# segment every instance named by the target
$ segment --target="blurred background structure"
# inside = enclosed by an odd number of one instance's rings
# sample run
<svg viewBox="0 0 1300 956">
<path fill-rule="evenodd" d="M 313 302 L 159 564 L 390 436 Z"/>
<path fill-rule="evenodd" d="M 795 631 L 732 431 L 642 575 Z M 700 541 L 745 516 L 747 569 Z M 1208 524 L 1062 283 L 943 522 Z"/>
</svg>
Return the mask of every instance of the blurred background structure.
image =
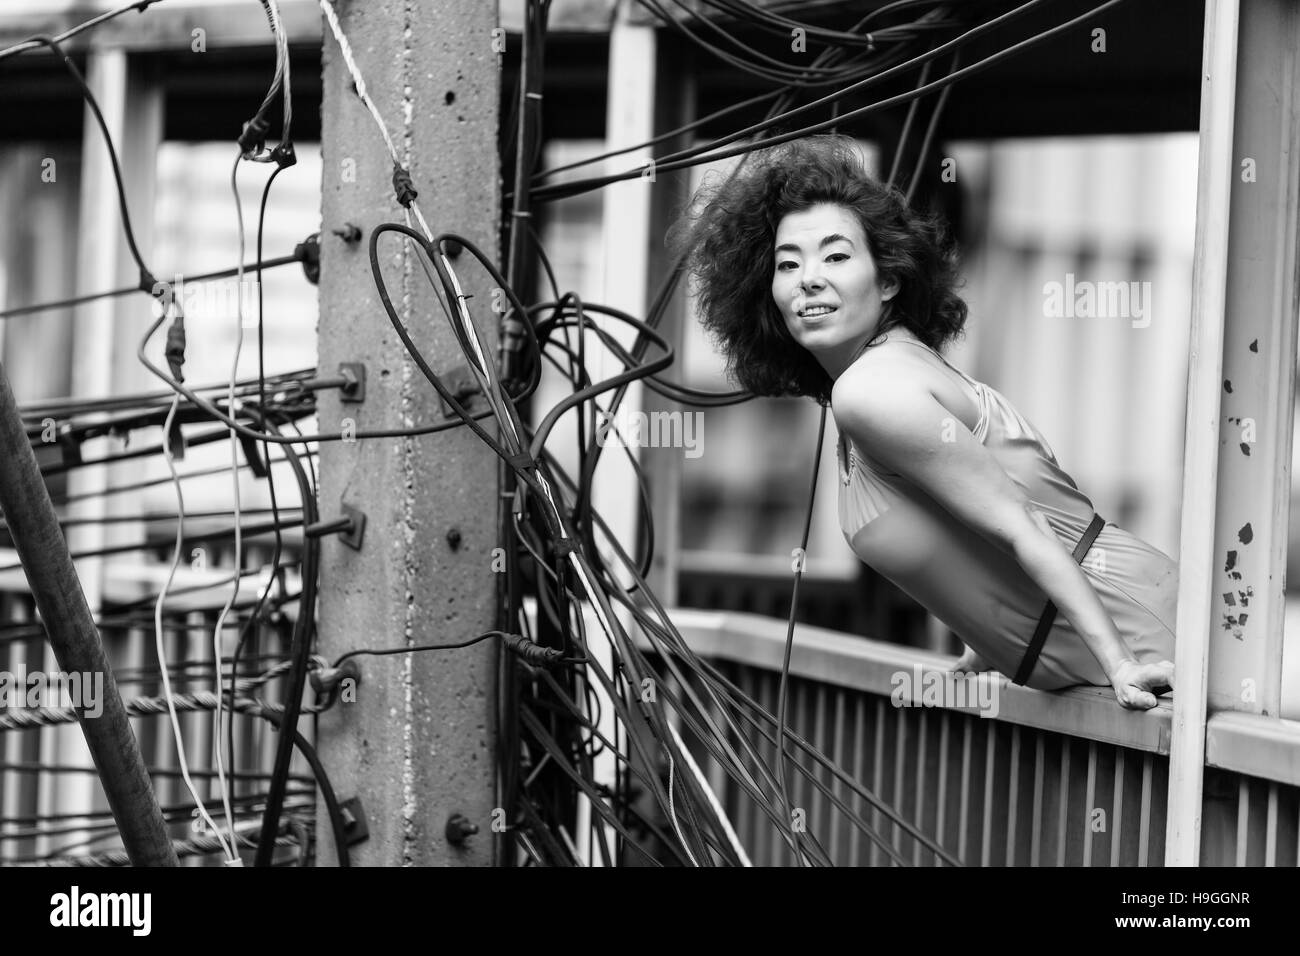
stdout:
<svg viewBox="0 0 1300 956">
<path fill-rule="evenodd" d="M 1206 5 L 1128 2 L 1097 16 L 1104 40 L 1079 28 L 955 84 L 924 152 L 911 140 L 903 167 L 918 169 L 918 203 L 944 211 L 961 245 L 970 315 L 965 339 L 947 359 L 1004 394 L 1032 420 L 1099 512 L 1177 559 L 1181 551 L 1192 319 Z M 932 668 L 961 648 L 954 634 L 852 554 L 837 525 L 834 425 L 824 445 L 797 617 L 800 624 L 790 725 L 967 863 L 1159 864 L 1164 858 L 1171 713 L 1166 703 L 1152 721 L 1114 720 L 1109 692 L 1071 691 L 1053 698 L 1008 688 L 1000 719 L 887 708 L 890 674 L 915 662 Z M 799 543 L 820 411 L 811 401 L 762 399 L 705 411 L 702 456 L 644 447 L 637 456 L 651 477 L 655 585 L 697 650 L 771 709 L 792 585 L 791 552 Z M 160 279 L 232 265 L 236 226 L 228 184 L 232 142 L 275 61 L 261 8 L 249 0 L 171 0 L 95 31 L 74 46 L 122 147 L 138 232 Z M 610 130 L 668 130 L 769 88 L 700 45 L 681 27 L 686 7 L 757 43 L 761 32 L 725 4 L 616 4 L 611 0 L 552 0 L 549 18 L 537 168 L 550 170 L 630 143 Z M 0 62 L 0 263 L 0 310 L 135 282 L 105 182 L 104 161 L 78 92 L 48 55 Z M 1287 573 L 1279 706 L 1263 714 L 1286 727 L 1286 745 L 1252 743 L 1254 730 L 1231 730 L 1249 769 L 1209 745 L 1202 860 L 1295 865 L 1299 860 L 1300 594 Z M 539 202 L 533 222 L 549 264 L 530 256 L 516 285 L 542 301 L 552 284 L 607 304 L 625 294 L 629 269 L 653 290 L 667 268 L 662 233 L 694 188 L 725 161 L 660 175 L 644 248 L 630 248 L 602 190 Z M 23 404 L 156 388 L 134 357 L 147 308 L 135 297 L 0 319 L 0 357 Z M 68 516 L 122 519 L 69 531 L 73 552 L 144 540 L 142 549 L 78 562 L 93 607 L 116 611 L 155 593 L 170 558 L 173 526 L 126 521 L 175 510 L 164 461 L 156 455 L 49 478 Z M 43 860 L 112 838 L 75 727 L 0 733 L 0 863 Z M 341 227 L 321 219 L 321 21 L 316 0 L 282 0 L 293 71 L 297 164 L 279 180 L 264 239 L 266 257 L 289 256 L 308 235 Z M 268 272 L 263 285 L 268 376 L 316 368 L 317 291 L 294 263 Z M 0 548 L 0 670 L 44 660 L 13 551 Z M 206 299 L 191 316 L 187 382 L 223 383 L 234 344 L 233 302 Z M 1133 283 L 1149 291 L 1142 318 L 1052 316 L 1044 287 L 1064 282 Z M 680 289 L 662 329 L 679 347 L 672 381 L 718 392 L 732 388 Z M 190 449 L 186 495 L 217 534 L 233 501 L 223 442 Z M 10 1 L 0 13 L 0 46 L 82 20 L 114 3 Z M 151 718 L 135 718 L 136 729 L 178 838 L 190 824 L 170 739 Z M 793 862 L 794 856 L 691 741 L 756 862 Z M 510 129 L 526 0 L 502 0 L 501 136 Z M 898 146 L 905 105 L 845 124 L 878 174 Z M 148 640 L 135 620 L 104 631 L 146 695 L 158 692 Z M 616 526 L 641 539 L 633 475 L 609 461 L 599 487 Z M 827 844 L 845 847 L 839 862 L 888 862 L 835 818 L 828 796 L 810 782 L 803 802 L 821 807 Z M 211 601 L 174 633 L 177 656 L 200 661 L 195 686 L 212 678 Z M 188 554 L 176 588 L 211 586 L 235 560 L 224 537 Z M 764 2 L 761 8 L 838 28 L 880 2 Z M 276 741 L 268 726 L 247 731 L 249 805 Z M 761 117 L 761 104 L 703 124 L 677 143 L 704 143 Z M 1061 0 L 1025 17 L 1017 38 L 1090 10 L 1092 4 Z M 211 768 L 211 713 L 184 715 L 194 766 Z M 291 818 L 302 831 L 317 827 L 304 764 L 295 760 Z M 532 405 L 534 421 L 572 388 L 549 366 Z M 271 508 L 266 482 L 245 469 L 239 494 L 248 515 Z M 610 44 L 637 32 L 654 34 L 646 60 L 614 61 Z M 550 445 L 567 468 L 578 461 L 569 414 Z M 284 653 L 290 620 L 267 625 L 257 653 Z M 885 822 L 892 844 L 917 864 L 938 859 Z M 1285 530 L 1285 573 L 1300 561 L 1296 507 Z M 246 217 L 254 215 L 264 182 L 250 173 L 240 183 Z M 284 508 L 301 508 L 287 463 L 276 462 Z M 846 100 L 843 111 L 912 87 L 909 79 Z M 41 822 L 91 805 L 100 813 L 59 831 Z M 112 435 L 86 442 L 81 455 L 117 454 L 126 446 Z M 963 65 L 1007 45 L 996 33 L 974 44 Z M 1087 811 L 1104 804 L 1113 828 L 1086 833 Z M 106 484 L 143 486 L 128 493 L 78 502 Z M 243 568 L 265 561 L 266 536 L 254 539 Z M 245 349 L 239 376 L 256 376 L 256 353 Z M 645 408 L 685 408 L 639 391 Z M 283 545 L 296 554 L 302 531 L 287 529 Z M 1013 6 L 978 3 L 980 20 Z M 1280 468 L 1295 502 L 1294 467 Z M 619 114 L 638 101 L 645 116 Z"/>
</svg>

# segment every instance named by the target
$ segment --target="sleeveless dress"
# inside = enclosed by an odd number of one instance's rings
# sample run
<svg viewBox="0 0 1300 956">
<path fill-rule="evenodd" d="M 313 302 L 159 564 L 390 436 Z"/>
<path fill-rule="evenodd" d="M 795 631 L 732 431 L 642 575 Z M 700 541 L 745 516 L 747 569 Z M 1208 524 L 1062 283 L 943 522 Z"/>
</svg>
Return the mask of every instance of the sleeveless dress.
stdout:
<svg viewBox="0 0 1300 956">
<path fill-rule="evenodd" d="M 999 549 L 902 476 L 877 467 L 843 432 L 836 446 L 840 479 L 838 499 L 839 519 L 845 539 L 859 558 L 918 602 L 1002 674 L 1014 675 L 1049 598 L 1010 555 Z M 1179 565 L 1166 554 L 1108 521 L 1080 565 L 1123 639 L 1140 662 L 1173 661 Z M 996 390 L 965 375 L 924 344 L 900 340 L 931 352 L 971 387 L 978 398 L 979 420 L 973 433 L 1049 521 L 1068 552 L 1072 551 L 1094 516 L 1093 504 L 1061 467 L 1043 436 Z M 1066 615 L 1059 609 L 1027 686 L 1046 690 L 1079 684 L 1110 685 L 1104 672 Z"/>
</svg>

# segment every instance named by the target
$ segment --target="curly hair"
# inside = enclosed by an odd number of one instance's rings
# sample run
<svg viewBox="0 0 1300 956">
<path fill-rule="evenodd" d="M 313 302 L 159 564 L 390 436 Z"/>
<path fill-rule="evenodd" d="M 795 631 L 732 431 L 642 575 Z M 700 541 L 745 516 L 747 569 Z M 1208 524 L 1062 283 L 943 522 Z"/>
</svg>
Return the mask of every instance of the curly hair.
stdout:
<svg viewBox="0 0 1300 956">
<path fill-rule="evenodd" d="M 727 372 L 744 388 L 756 394 L 810 396 L 828 405 L 834 382 L 815 357 L 792 338 L 772 296 L 775 234 L 784 215 L 822 203 L 834 203 L 853 211 L 859 219 L 881 281 L 896 280 L 900 291 L 886 304 L 873 343 L 892 328 L 902 325 L 935 350 L 963 332 L 968 306 L 957 294 L 957 251 L 939 217 L 912 210 L 899 190 L 868 175 L 851 138 L 840 133 L 811 136 L 750 154 L 737 175 L 705 182 L 669 233 L 669 245 L 685 259 L 686 272 L 695 281 L 698 309 L 702 324 L 726 358 Z"/>
</svg>

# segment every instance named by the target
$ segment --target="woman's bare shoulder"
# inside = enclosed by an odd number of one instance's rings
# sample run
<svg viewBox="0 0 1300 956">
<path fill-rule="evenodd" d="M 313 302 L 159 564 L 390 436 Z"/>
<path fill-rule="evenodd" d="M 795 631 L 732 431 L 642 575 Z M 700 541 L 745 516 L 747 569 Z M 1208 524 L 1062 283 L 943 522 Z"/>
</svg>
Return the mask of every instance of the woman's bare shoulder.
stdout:
<svg viewBox="0 0 1300 956">
<path fill-rule="evenodd" d="M 875 396 L 882 396 L 882 389 L 894 392 L 904 389 L 916 389 L 918 394 L 928 394 L 973 430 L 979 417 L 979 406 L 967 392 L 969 387 L 959 384 L 940 358 L 926 348 L 920 348 L 902 341 L 887 340 L 861 356 L 836 381 L 831 398 L 831 413 L 847 411 L 850 415 L 870 412 Z"/>
<path fill-rule="evenodd" d="M 832 409 L 837 400 L 857 402 L 869 399 L 873 386 L 882 383 L 896 386 L 902 382 L 920 386 L 932 394 L 944 386 L 946 379 L 923 350 L 900 342 L 886 341 L 870 349 L 856 360 L 836 381 L 832 391 Z"/>
</svg>

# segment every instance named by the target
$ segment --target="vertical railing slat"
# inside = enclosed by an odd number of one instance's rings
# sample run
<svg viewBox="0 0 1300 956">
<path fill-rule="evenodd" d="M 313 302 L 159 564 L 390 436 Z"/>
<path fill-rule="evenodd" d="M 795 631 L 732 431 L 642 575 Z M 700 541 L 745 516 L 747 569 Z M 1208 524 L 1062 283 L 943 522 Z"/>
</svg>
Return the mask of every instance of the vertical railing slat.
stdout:
<svg viewBox="0 0 1300 956">
<path fill-rule="evenodd" d="M 1083 839 L 1082 866 L 1087 867 L 1091 866 L 1093 838 L 1092 821 L 1094 807 L 1096 779 L 1096 744 L 1093 740 L 1088 742 L 1087 773 L 1085 789 L 1084 811 L 1082 815 Z"/>
<path fill-rule="evenodd" d="M 1123 806 L 1124 788 L 1125 756 L 1126 752 L 1124 748 L 1115 748 L 1115 763 L 1113 793 L 1112 816 L 1108 830 L 1109 840 L 1109 866 L 1114 867 L 1121 865 L 1119 850 L 1122 844 Z"/>
</svg>

